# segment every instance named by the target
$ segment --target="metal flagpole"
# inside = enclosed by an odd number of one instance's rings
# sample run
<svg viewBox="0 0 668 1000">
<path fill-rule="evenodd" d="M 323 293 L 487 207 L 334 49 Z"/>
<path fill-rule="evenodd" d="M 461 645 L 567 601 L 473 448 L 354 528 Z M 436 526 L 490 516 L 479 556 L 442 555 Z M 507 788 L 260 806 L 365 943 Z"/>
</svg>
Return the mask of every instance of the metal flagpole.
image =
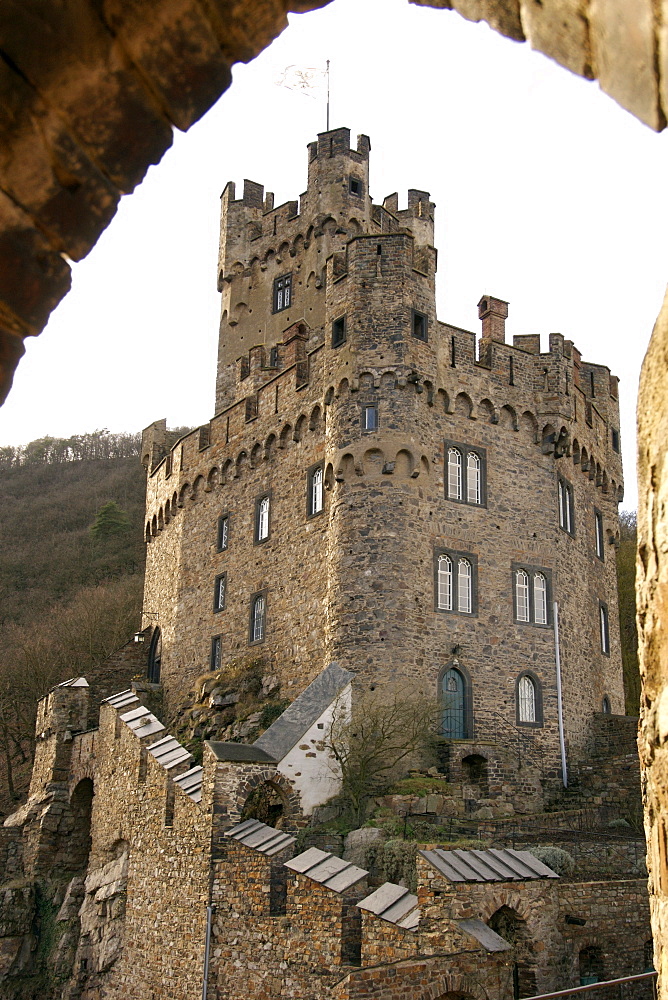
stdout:
<svg viewBox="0 0 668 1000">
<path fill-rule="evenodd" d="M 329 131 L 330 125 L 330 61 L 331 60 L 327 59 L 326 64 L 327 86 L 327 97 L 326 120 L 326 131 Z"/>
</svg>

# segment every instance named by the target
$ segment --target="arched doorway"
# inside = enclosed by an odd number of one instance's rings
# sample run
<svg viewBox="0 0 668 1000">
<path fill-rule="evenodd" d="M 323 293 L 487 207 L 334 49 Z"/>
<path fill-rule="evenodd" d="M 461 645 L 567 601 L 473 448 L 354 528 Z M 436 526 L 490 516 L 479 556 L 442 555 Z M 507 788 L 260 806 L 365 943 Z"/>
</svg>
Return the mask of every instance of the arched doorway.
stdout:
<svg viewBox="0 0 668 1000">
<path fill-rule="evenodd" d="M 258 785 L 248 796 L 241 813 L 241 821 L 255 819 L 270 826 L 281 829 L 288 810 L 287 803 L 283 792 L 277 785 L 269 780 Z"/>
<path fill-rule="evenodd" d="M 93 781 L 89 778 L 83 778 L 75 787 L 70 799 L 70 806 L 72 817 L 72 832 L 66 843 L 68 868 L 73 872 L 80 873 L 85 872 L 87 867 L 91 844 L 91 819 L 94 790 Z"/>
<path fill-rule="evenodd" d="M 535 959 L 532 941 L 526 923 L 514 909 L 504 905 L 497 910 L 488 921 L 490 927 L 512 946 L 512 960 L 510 968 L 512 979 L 512 995 L 515 1000 L 520 1000 L 524 997 L 531 997 L 537 993 L 535 967 Z"/>
<path fill-rule="evenodd" d="M 458 664 L 447 667 L 441 679 L 439 695 L 441 710 L 441 735 L 446 739 L 458 740 L 469 738 L 470 725 L 467 684 L 467 679 Z"/>
</svg>

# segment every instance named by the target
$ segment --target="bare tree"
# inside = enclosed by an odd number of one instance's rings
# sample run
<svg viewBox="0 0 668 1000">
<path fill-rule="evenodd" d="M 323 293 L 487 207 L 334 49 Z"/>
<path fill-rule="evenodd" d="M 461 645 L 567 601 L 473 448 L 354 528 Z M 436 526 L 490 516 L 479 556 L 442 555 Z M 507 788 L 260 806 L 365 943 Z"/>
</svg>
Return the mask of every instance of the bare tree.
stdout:
<svg viewBox="0 0 668 1000">
<path fill-rule="evenodd" d="M 331 729 L 322 741 L 322 747 L 330 753 L 333 768 L 340 773 L 342 783 L 342 796 L 358 825 L 363 821 L 366 803 L 374 796 L 383 793 L 405 770 L 409 761 L 430 754 L 437 728 L 436 713 L 434 703 L 414 694 L 398 690 L 383 698 L 369 695 L 354 701 L 352 711 L 342 699 L 335 707 Z"/>
</svg>

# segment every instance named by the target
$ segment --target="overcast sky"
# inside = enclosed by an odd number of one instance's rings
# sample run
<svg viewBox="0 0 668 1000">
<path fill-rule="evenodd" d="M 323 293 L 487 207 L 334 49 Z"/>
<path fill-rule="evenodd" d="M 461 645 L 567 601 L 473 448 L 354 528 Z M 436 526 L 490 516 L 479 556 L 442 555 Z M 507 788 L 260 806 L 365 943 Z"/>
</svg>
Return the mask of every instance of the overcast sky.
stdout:
<svg viewBox="0 0 668 1000">
<path fill-rule="evenodd" d="M 510 301 L 507 335 L 541 333 L 545 350 L 549 331 L 573 340 L 586 359 L 607 365 L 621 378 L 622 440 L 627 486 L 624 508 L 634 508 L 635 403 L 639 369 L 668 279 L 667 204 L 665 197 L 666 134 L 657 136 L 600 92 L 596 84 L 579 79 L 528 48 L 449 12 L 411 6 L 404 0 L 337 0 L 324 10 L 291 18 L 290 28 L 251 65 L 235 67 L 233 87 L 187 135 L 176 134 L 173 147 L 132 197 L 124 198 L 115 220 L 86 260 L 74 267 L 73 288 L 38 339 L 30 341 L 7 403 L 0 410 L 0 445 L 23 443 L 43 435 L 66 436 L 105 427 L 113 431 L 138 430 L 164 415 L 170 426 L 201 424 L 213 414 L 219 298 L 216 292 L 219 197 L 227 180 L 254 179 L 275 192 L 277 205 L 306 189 L 306 143 L 325 128 L 325 104 L 273 85 L 287 65 L 318 66 L 331 59 L 331 126 L 371 135 L 371 193 L 376 201 L 398 189 L 403 208 L 409 186 L 429 190 L 436 205 L 438 318 L 478 332 L 477 302 L 484 292 Z"/>
</svg>

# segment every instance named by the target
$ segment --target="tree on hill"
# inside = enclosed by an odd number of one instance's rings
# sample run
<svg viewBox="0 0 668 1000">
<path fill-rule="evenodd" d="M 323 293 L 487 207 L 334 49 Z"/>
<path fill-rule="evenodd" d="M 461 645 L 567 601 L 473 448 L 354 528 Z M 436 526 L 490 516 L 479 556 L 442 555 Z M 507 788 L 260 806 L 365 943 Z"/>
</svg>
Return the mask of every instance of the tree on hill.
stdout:
<svg viewBox="0 0 668 1000">
<path fill-rule="evenodd" d="M 129 515 L 113 500 L 106 503 L 98 512 L 95 520 L 90 528 L 90 532 L 96 540 L 102 540 L 112 535 L 116 535 L 128 531 L 131 527 Z"/>
</svg>

